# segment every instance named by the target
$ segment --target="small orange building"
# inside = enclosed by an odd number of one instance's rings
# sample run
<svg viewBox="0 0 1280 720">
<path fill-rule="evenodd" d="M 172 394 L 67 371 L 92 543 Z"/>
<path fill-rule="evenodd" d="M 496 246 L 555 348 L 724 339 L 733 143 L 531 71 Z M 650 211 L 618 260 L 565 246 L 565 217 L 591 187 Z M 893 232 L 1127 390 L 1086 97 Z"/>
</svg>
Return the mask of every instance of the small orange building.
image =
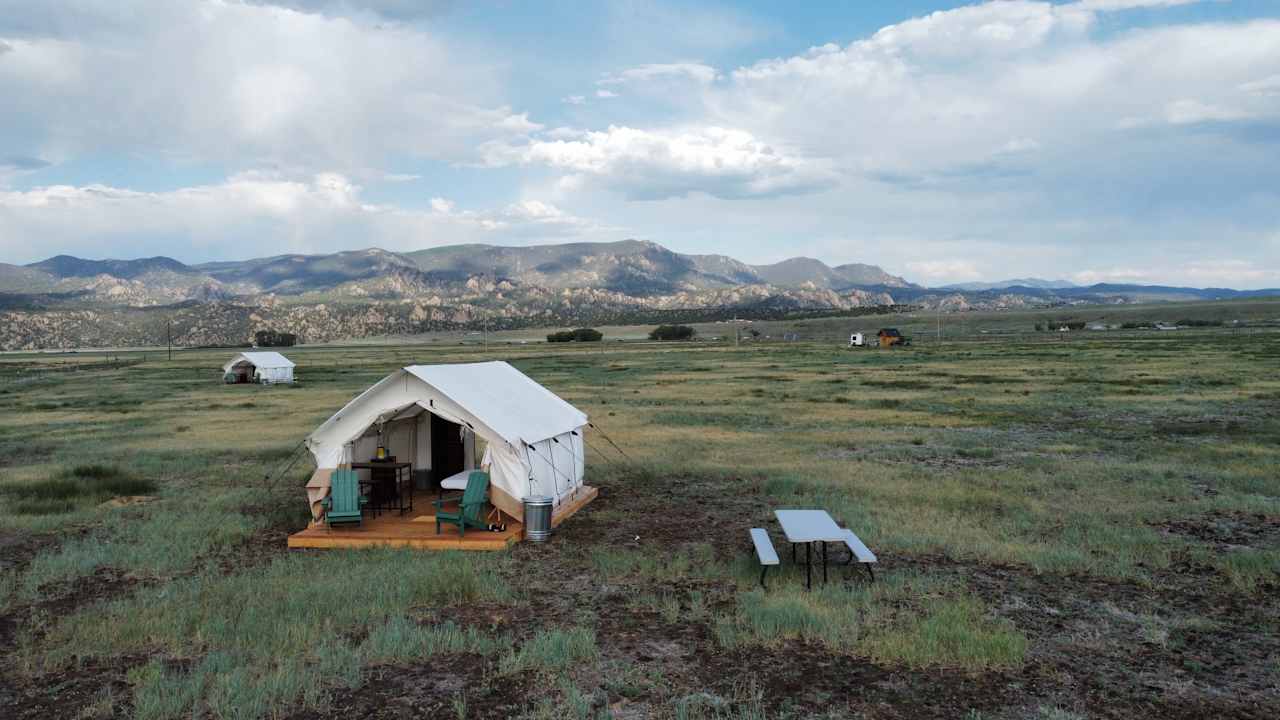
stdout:
<svg viewBox="0 0 1280 720">
<path fill-rule="evenodd" d="M 893 328 L 883 328 L 878 332 L 879 346 L 882 348 L 887 348 L 896 345 L 904 345 L 908 344 L 908 339 L 900 333 L 899 329 Z"/>
</svg>

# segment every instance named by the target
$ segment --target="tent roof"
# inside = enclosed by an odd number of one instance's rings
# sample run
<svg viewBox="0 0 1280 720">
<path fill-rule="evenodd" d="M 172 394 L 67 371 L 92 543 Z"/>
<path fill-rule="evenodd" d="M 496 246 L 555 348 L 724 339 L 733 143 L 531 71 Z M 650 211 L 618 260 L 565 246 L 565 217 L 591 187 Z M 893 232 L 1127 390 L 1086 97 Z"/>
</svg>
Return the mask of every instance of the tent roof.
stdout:
<svg viewBox="0 0 1280 720">
<path fill-rule="evenodd" d="M 235 364 L 242 358 L 257 367 L 266 368 L 280 368 L 285 367 L 290 368 L 295 367 L 295 363 L 292 362 L 279 353 L 272 351 L 263 351 L 259 352 L 241 352 L 225 367 L 229 367 Z"/>
<path fill-rule="evenodd" d="M 408 366 L 405 371 L 434 388 L 468 411 L 509 442 L 536 442 L 574 430 L 588 423 L 586 415 L 506 362 L 493 361 L 477 363 Z"/>
</svg>

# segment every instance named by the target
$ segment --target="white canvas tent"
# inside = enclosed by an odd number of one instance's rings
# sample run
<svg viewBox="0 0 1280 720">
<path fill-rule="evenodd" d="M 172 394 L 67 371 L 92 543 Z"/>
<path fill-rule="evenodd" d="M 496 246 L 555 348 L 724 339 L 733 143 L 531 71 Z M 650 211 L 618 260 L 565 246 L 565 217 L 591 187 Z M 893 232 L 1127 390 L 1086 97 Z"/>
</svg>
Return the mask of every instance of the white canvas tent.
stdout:
<svg viewBox="0 0 1280 720">
<path fill-rule="evenodd" d="M 487 444 L 481 464 L 490 471 L 490 502 L 510 517 L 522 521 L 524 496 L 550 496 L 557 507 L 583 487 L 585 454 L 583 432 L 588 420 L 586 415 L 504 361 L 463 364 L 417 365 L 397 370 L 348 403 L 305 440 L 317 463 L 316 478 L 326 477 L 334 469 L 370 459 L 380 443 L 400 461 L 412 461 L 417 479 L 429 474 L 437 481 L 454 471 L 474 468 L 476 437 Z M 308 486 L 314 514 L 328 483 L 314 480 Z M 460 444 L 462 458 L 445 451 Z"/>
<path fill-rule="evenodd" d="M 283 383 L 293 383 L 295 364 L 278 352 L 270 351 L 240 352 L 223 367 L 224 374 L 235 374 L 240 382 Z"/>
</svg>

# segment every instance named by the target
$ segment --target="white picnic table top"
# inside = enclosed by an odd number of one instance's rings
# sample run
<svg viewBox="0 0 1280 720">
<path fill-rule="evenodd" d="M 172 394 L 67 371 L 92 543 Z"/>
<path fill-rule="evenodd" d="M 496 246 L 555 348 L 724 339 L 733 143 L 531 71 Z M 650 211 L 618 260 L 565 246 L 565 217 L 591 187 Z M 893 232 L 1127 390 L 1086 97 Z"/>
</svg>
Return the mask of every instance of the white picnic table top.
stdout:
<svg viewBox="0 0 1280 720">
<path fill-rule="evenodd" d="M 844 532 L 825 510 L 813 509 L 800 509 L 798 510 L 776 510 L 775 514 L 788 541 L 792 543 L 823 542 L 839 542 L 844 540 Z"/>
</svg>

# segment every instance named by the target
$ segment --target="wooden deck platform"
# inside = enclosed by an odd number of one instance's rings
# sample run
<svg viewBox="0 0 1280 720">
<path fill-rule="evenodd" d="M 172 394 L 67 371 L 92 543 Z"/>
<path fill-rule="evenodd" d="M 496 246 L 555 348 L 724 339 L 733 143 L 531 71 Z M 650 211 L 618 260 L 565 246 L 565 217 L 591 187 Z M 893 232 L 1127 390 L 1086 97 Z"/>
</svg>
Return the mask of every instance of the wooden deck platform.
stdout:
<svg viewBox="0 0 1280 720">
<path fill-rule="evenodd" d="M 365 516 L 362 525 L 341 525 L 332 529 L 323 526 L 311 527 L 290 535 L 287 542 L 288 548 L 357 548 L 383 546 L 406 547 L 429 550 L 503 550 L 524 539 L 523 524 L 509 523 L 505 532 L 497 533 L 469 528 L 464 537 L 459 535 L 457 526 L 443 525 L 440 534 L 436 534 L 433 501 L 438 496 L 433 492 L 418 491 L 414 498 L 414 510 L 401 515 L 394 511 L 381 513 L 378 517 Z M 584 486 L 577 495 L 560 506 L 553 515 L 553 527 L 557 526 L 595 498 L 598 493 L 596 488 Z"/>
</svg>

